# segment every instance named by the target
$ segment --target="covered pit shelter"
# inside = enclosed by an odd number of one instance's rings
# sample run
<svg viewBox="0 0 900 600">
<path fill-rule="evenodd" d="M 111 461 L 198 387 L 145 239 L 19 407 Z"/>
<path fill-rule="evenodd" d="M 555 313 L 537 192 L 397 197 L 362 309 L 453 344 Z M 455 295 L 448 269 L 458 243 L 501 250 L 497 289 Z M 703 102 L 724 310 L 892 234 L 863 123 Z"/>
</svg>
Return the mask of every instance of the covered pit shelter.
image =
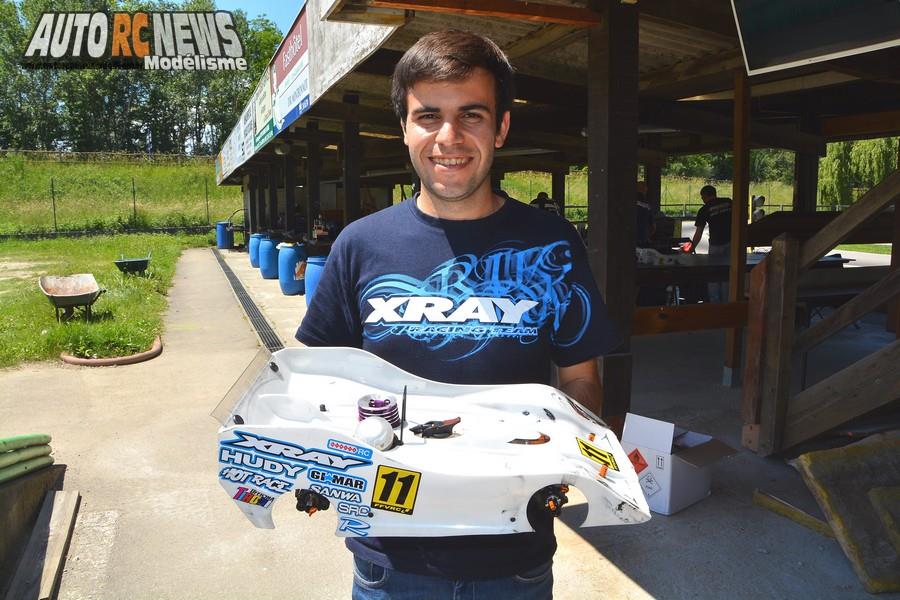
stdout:
<svg viewBox="0 0 900 600">
<path fill-rule="evenodd" d="M 248 232 L 272 232 L 299 239 L 316 239 L 318 219 L 345 224 L 392 203 L 394 186 L 400 185 L 407 196 L 416 182 L 389 98 L 391 71 L 402 53 L 426 32 L 452 27 L 487 35 L 504 49 L 518 72 L 510 136 L 496 157 L 492 178 L 502 187 L 504 173 L 526 170 L 552 173 L 551 198 L 566 203 L 566 177 L 573 166 L 588 166 L 587 246 L 592 269 L 618 328 L 634 336 L 703 329 L 726 329 L 723 384 L 744 387 L 744 445 L 767 455 L 811 437 L 842 421 L 900 398 L 898 343 L 878 351 L 873 369 L 884 376 L 868 401 L 848 409 L 838 393 L 823 407 L 814 406 L 822 391 L 808 392 L 794 405 L 790 380 L 795 357 L 852 319 L 882 306 L 900 290 L 898 264 L 900 175 L 895 172 L 844 214 L 817 211 L 818 164 L 829 142 L 900 134 L 900 48 L 886 43 L 859 53 L 796 61 L 749 76 L 732 4 L 709 0 L 569 1 L 465 0 L 306 0 L 216 160 L 218 183 L 242 186 Z M 671 155 L 732 151 L 734 178 L 730 267 L 639 268 L 635 260 L 635 187 L 641 164 L 650 205 L 660 207 L 661 169 Z M 748 226 L 750 148 L 780 148 L 795 152 L 794 210 L 772 215 Z M 637 285 L 728 279 L 729 281 L 727 304 L 636 307 Z M 614 353 L 600 358 L 604 418 L 619 427 L 630 405 L 632 360 L 628 338 Z M 805 270 L 837 244 L 844 241 L 895 242 L 890 270 Z M 846 299 L 841 316 L 795 344 L 794 317 L 799 289 L 808 284 Z M 747 246 L 774 246 L 772 255 L 748 277 Z M 897 330 L 900 303 L 891 304 L 889 326 Z M 307 246 L 324 253 L 326 237 Z M 845 389 L 860 373 L 844 373 Z"/>
</svg>

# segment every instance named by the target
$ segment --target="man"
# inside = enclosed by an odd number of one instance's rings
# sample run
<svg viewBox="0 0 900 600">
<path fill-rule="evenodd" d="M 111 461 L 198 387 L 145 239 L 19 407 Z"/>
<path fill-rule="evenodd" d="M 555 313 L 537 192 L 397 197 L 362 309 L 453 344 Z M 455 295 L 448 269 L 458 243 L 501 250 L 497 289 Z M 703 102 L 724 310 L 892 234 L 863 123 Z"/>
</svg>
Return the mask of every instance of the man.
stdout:
<svg viewBox="0 0 900 600">
<path fill-rule="evenodd" d="M 530 208 L 489 187 L 494 151 L 502 146 L 509 130 L 513 90 L 513 70 L 500 49 L 492 41 L 456 30 L 427 34 L 405 53 L 393 73 L 392 100 L 413 165 L 421 181 L 421 191 L 412 198 L 348 225 L 336 241 L 314 298 L 296 336 L 308 346 L 349 346 L 363 348 L 414 374 L 439 381 L 468 384 L 549 383 L 555 362 L 559 387 L 595 412 L 600 412 L 601 394 L 595 358 L 617 343 L 575 230 L 565 220 Z M 552 517 L 536 505 L 529 508 L 529 520 L 536 532 L 512 535 L 433 538 L 350 538 L 346 544 L 354 555 L 354 599 L 458 598 L 549 598 L 552 592 L 552 557 L 556 549 Z"/>
<path fill-rule="evenodd" d="M 728 264 L 730 253 L 732 200 L 728 198 L 718 198 L 716 188 L 711 185 L 706 185 L 701 188 L 700 194 L 704 205 L 699 209 L 695 221 L 695 231 L 692 241 L 692 248 L 696 249 L 702 237 L 706 224 L 709 223 L 709 256 L 718 263 Z M 714 282 L 708 284 L 709 302 L 722 302 L 727 300 L 727 282 Z"/>
<path fill-rule="evenodd" d="M 545 211 L 558 215 L 561 213 L 558 203 L 554 200 L 550 199 L 547 193 L 542 191 L 538 193 L 536 197 L 530 203 L 530 205 Z"/>
<path fill-rule="evenodd" d="M 655 232 L 655 225 L 652 210 L 646 199 L 645 194 L 639 190 L 636 194 L 636 247 L 645 247 L 649 245 L 651 239 Z"/>
</svg>

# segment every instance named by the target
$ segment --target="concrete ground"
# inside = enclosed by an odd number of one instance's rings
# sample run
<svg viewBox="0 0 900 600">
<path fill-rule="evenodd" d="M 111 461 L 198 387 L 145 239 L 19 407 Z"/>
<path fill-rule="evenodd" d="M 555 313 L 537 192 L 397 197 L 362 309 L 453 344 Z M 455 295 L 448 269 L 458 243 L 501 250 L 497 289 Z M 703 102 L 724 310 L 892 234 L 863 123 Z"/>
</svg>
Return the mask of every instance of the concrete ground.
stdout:
<svg viewBox="0 0 900 600">
<path fill-rule="evenodd" d="M 259 346 L 210 250 L 187 250 L 179 263 L 166 320 L 165 349 L 160 358 L 135 366 L 96 369 L 40 364 L 0 371 L 0 436 L 30 432 L 50 432 L 57 462 L 69 465 L 65 488 L 81 491 L 82 503 L 61 586 L 60 598 L 277 598 L 320 599 L 349 598 L 351 558 L 333 533 L 335 518 L 327 512 L 310 518 L 295 511 L 288 497 L 275 504 L 276 530 L 255 530 L 226 496 L 216 481 L 216 423 L 209 415 Z M 801 598 L 868 599 L 837 543 L 751 504 L 755 487 L 813 511 L 817 510 L 798 474 L 780 460 L 765 460 L 743 451 L 714 466 L 713 496 L 671 517 L 656 516 L 646 524 L 585 530 L 574 528 L 584 511 L 575 496 L 557 526 L 560 547 L 555 563 L 556 598 L 689 598 L 716 599 Z M 740 391 L 719 386 L 724 340 L 720 332 L 636 338 L 633 411 L 715 435 L 739 449 Z M 277 281 L 264 281 L 249 266 L 246 254 L 228 253 L 226 259 L 287 344 L 305 308 L 302 298 L 280 296 Z M 862 323 L 862 337 L 852 327 L 838 336 L 840 348 L 862 350 L 861 338 L 889 339 L 878 319 Z"/>
</svg>

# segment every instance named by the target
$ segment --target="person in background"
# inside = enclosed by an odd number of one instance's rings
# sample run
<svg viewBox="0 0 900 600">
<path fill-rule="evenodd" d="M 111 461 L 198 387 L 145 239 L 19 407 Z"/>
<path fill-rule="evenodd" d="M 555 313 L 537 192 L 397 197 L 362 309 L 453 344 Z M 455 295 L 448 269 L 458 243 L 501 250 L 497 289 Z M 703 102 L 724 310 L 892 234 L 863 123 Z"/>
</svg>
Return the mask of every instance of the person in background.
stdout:
<svg viewBox="0 0 900 600">
<path fill-rule="evenodd" d="M 655 234 L 655 225 L 652 211 L 643 193 L 638 191 L 636 195 L 636 247 L 643 247 L 649 245 L 651 237 Z"/>
<path fill-rule="evenodd" d="M 757 222 L 765 216 L 765 211 L 763 207 L 766 200 L 765 196 L 761 195 L 753 198 L 752 203 L 753 210 L 751 216 L 751 223 Z"/>
<path fill-rule="evenodd" d="M 537 194 L 536 198 L 531 201 L 530 205 L 535 207 L 557 215 L 561 214 L 558 203 L 554 200 L 549 198 L 548 194 L 542 191 Z"/>
<path fill-rule="evenodd" d="M 732 200 L 728 198 L 719 198 L 715 187 L 711 185 L 705 185 L 700 189 L 700 194 L 703 205 L 698 211 L 695 221 L 696 230 L 692 240 L 692 248 L 697 248 L 707 224 L 709 225 L 709 255 L 716 264 L 728 264 L 730 252 L 732 208 Z M 727 300 L 727 282 L 712 282 L 708 284 L 709 302 L 722 302 Z"/>
</svg>

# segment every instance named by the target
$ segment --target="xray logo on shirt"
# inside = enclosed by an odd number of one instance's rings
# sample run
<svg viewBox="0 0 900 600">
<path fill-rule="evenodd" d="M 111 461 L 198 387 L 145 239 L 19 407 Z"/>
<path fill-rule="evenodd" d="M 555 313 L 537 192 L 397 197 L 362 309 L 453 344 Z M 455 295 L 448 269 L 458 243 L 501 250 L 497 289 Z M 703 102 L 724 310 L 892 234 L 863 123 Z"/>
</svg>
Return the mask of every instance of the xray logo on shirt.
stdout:
<svg viewBox="0 0 900 600">
<path fill-rule="evenodd" d="M 467 254 L 455 257 L 438 266 L 422 280 L 401 274 L 389 274 L 378 277 L 367 286 L 362 295 L 363 307 L 371 309 L 365 318 L 364 335 L 371 340 L 379 340 L 389 336 L 402 336 L 426 343 L 426 347 L 436 350 L 454 341 L 463 340 L 472 342 L 471 348 L 455 359 L 473 356 L 497 338 L 514 338 L 524 345 L 538 340 L 542 326 L 549 325 L 551 338 L 560 346 L 569 346 L 581 339 L 590 321 L 589 293 L 581 286 L 567 282 L 566 276 L 572 269 L 571 247 L 568 242 L 562 241 L 544 246 L 525 248 L 518 242 L 505 242 L 482 256 Z M 567 339 L 559 339 L 564 317 L 578 321 Z"/>
</svg>

